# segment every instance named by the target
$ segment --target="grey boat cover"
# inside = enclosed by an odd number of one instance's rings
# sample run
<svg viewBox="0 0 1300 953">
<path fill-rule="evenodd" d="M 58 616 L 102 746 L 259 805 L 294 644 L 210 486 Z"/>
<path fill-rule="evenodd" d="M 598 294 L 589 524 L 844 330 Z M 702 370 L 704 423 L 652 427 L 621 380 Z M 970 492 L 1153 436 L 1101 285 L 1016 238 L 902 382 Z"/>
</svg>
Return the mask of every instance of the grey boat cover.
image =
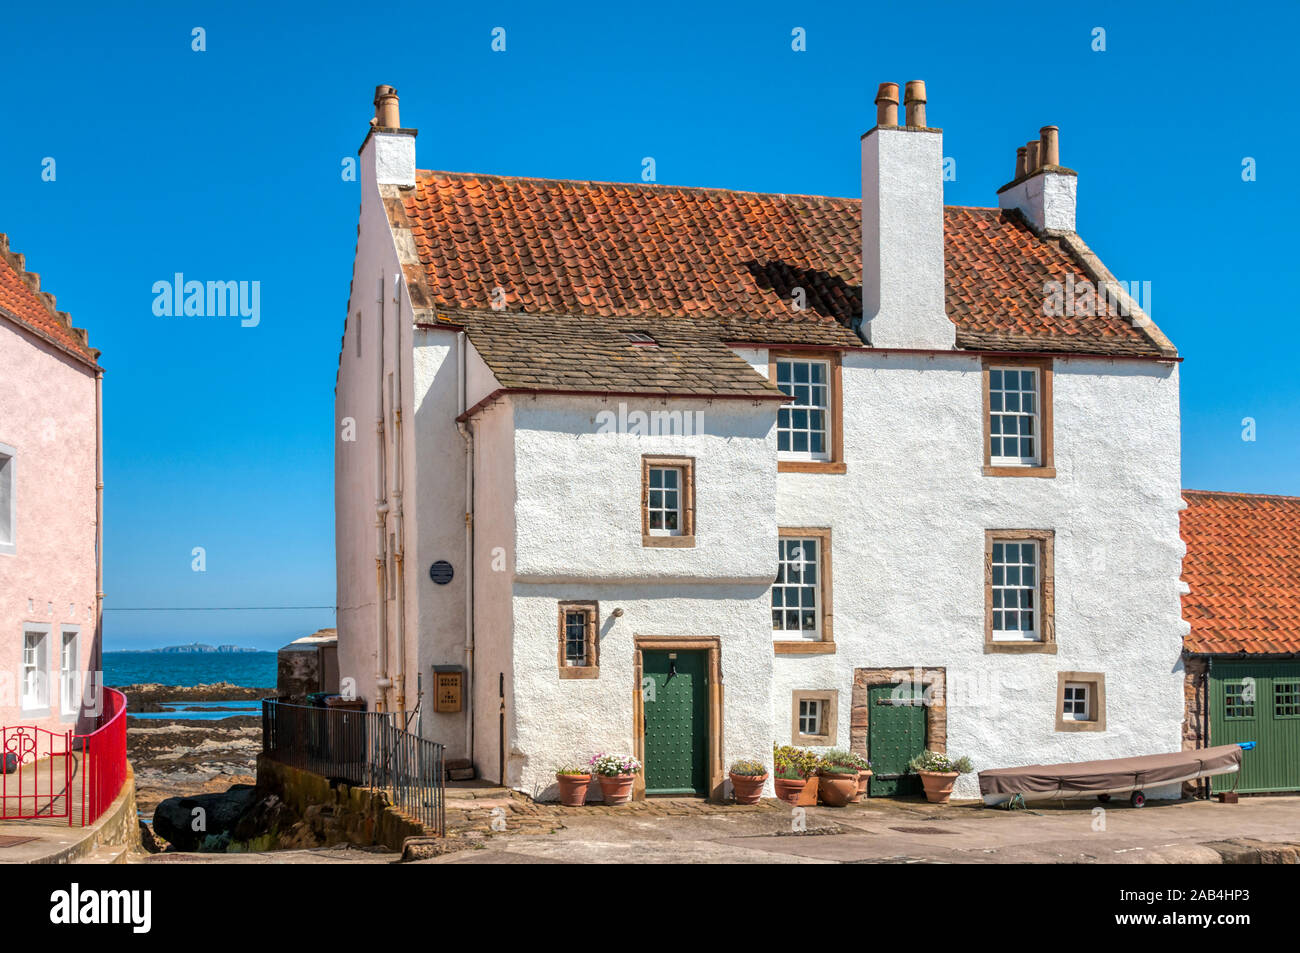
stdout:
<svg viewBox="0 0 1300 953">
<path fill-rule="evenodd" d="M 1193 775 L 1215 775 L 1239 769 L 1243 750 L 1237 743 L 1165 754 L 1072 763 L 1003 768 L 979 772 L 980 789 L 983 795 L 1067 792 L 1100 792 L 1120 790 L 1139 790 L 1185 779 Z"/>
</svg>

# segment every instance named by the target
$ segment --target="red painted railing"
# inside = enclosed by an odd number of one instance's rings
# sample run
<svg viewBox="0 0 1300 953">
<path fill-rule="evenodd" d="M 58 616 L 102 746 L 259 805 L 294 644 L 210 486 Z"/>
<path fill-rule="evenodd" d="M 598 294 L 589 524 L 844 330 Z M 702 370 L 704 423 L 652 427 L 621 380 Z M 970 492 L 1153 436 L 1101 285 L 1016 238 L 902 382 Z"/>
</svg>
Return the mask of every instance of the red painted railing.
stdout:
<svg viewBox="0 0 1300 953">
<path fill-rule="evenodd" d="M 104 688 L 103 709 L 99 717 L 99 727 L 88 735 L 74 736 L 74 746 L 82 755 L 82 769 L 80 773 L 82 804 L 82 826 L 91 824 L 98 820 L 120 793 L 126 777 L 126 700 L 124 695 L 115 689 Z"/>
<path fill-rule="evenodd" d="M 47 819 L 67 817 L 72 825 L 72 800 L 70 788 L 76 771 L 73 737 L 70 732 L 56 733 L 33 726 L 0 726 L 0 819 Z"/>
<path fill-rule="evenodd" d="M 105 687 L 102 697 L 102 708 L 96 719 L 97 728 L 88 734 L 56 733 L 33 726 L 0 727 L 0 819 L 36 819 L 67 818 L 69 826 L 94 824 L 119 796 L 126 778 L 126 698 L 121 692 Z"/>
</svg>

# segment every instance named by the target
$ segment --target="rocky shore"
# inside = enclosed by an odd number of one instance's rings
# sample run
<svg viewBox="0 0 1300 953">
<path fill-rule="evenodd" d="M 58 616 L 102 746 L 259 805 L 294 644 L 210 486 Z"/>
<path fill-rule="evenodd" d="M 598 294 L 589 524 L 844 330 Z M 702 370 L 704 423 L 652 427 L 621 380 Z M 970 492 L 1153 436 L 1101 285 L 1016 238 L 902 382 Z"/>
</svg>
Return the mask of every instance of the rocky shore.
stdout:
<svg viewBox="0 0 1300 953">
<path fill-rule="evenodd" d="M 158 803 L 166 798 L 225 792 L 233 785 L 254 783 L 256 758 L 261 749 L 261 719 L 255 716 L 238 716 L 218 720 L 130 718 L 132 713 L 165 711 L 162 703 L 184 701 L 245 701 L 274 696 L 275 689 L 242 687 L 224 683 L 184 687 L 146 684 L 119 687 L 127 698 L 127 753 L 136 777 L 138 807 L 145 819 L 151 817 Z"/>
</svg>

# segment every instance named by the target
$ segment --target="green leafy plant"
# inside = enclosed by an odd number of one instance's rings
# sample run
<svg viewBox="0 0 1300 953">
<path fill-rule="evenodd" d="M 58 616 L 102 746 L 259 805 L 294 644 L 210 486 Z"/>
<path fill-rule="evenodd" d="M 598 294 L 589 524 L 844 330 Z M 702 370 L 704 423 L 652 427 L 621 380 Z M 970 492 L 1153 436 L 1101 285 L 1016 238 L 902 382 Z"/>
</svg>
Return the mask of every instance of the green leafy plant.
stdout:
<svg viewBox="0 0 1300 953">
<path fill-rule="evenodd" d="M 774 765 L 777 777 L 786 780 L 807 779 L 817 772 L 819 764 L 819 757 L 809 750 L 787 745 L 773 745 Z"/>
<path fill-rule="evenodd" d="M 953 758 L 927 749 L 920 754 L 911 759 L 908 766 L 911 771 L 916 772 L 924 771 L 946 773 L 955 772 L 961 774 L 970 773 L 973 769 L 972 763 L 968 757 Z"/>
<path fill-rule="evenodd" d="M 766 776 L 768 772 L 766 766 L 762 762 L 755 759 L 741 759 L 732 763 L 729 769 L 730 773 L 738 776 L 759 778 Z"/>
<path fill-rule="evenodd" d="M 822 757 L 822 761 L 826 764 L 846 767 L 858 771 L 871 769 L 869 760 L 858 755 L 841 749 L 829 749 Z"/>
<path fill-rule="evenodd" d="M 565 763 L 556 769 L 556 774 L 563 776 L 586 776 L 590 774 L 589 768 L 572 763 Z"/>
</svg>

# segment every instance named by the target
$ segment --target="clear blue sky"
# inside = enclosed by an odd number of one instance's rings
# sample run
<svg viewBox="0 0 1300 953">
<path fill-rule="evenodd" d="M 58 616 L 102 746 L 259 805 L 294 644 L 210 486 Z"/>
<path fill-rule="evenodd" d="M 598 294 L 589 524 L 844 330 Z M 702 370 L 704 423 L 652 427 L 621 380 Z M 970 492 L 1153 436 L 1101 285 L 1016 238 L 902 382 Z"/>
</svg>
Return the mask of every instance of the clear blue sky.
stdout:
<svg viewBox="0 0 1300 953">
<path fill-rule="evenodd" d="M 10 4 L 0 42 L 8 93 L 0 162 L 0 228 L 105 353 L 107 606 L 333 605 L 332 392 L 355 240 L 359 187 L 339 175 L 365 135 L 376 83 L 399 87 L 404 125 L 419 127 L 419 167 L 602 180 L 637 180 L 643 156 L 655 157 L 659 182 L 836 195 L 859 195 L 859 136 L 871 123 L 877 82 L 926 79 L 931 124 L 945 128 L 945 154 L 958 160 L 948 203 L 991 206 L 1013 170 L 1014 150 L 1047 122 L 1060 125 L 1063 162 L 1080 171 L 1079 231 L 1120 279 L 1153 282 L 1153 316 L 1182 350 L 1184 486 L 1299 494 L 1292 231 L 1297 220 L 1295 37 L 1300 31 L 1295 3 L 1252 4 L 1245 15 L 1207 4 L 830 4 L 744 3 L 713 10 L 706 4 L 179 3 L 84 3 Z M 107 613 L 108 649 L 204 640 L 273 647 L 334 620 L 328 610 L 261 613 Z M 237 319 L 155 317 L 151 285 L 178 272 L 194 278 L 261 281 L 261 325 L 242 329 Z M 1257 159 L 1258 181 L 1242 182 L 1242 158 Z M 191 572 L 193 547 L 206 548 L 207 572 Z M 192 28 L 206 29 L 206 52 L 191 51 Z M 506 52 L 491 51 L 491 31 L 506 28 Z M 1245 416 L 1257 420 L 1257 441 L 1240 439 Z M 793 28 L 806 30 L 807 51 L 791 51 Z M 1092 51 L 1093 27 L 1106 29 L 1106 52 Z M 56 159 L 56 181 L 41 181 L 43 158 Z"/>
</svg>

